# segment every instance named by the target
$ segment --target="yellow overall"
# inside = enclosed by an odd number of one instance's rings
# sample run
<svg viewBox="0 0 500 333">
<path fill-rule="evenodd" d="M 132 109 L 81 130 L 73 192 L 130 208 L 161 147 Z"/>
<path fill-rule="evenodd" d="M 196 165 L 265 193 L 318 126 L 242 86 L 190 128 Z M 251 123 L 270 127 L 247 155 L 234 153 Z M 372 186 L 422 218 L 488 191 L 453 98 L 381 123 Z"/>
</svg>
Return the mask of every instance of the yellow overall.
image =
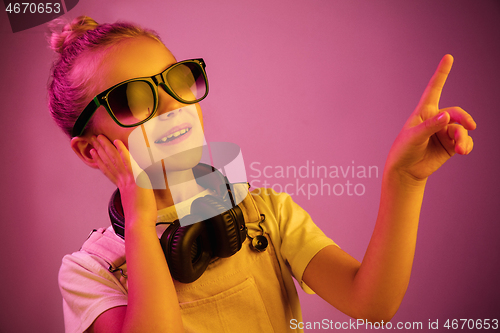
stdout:
<svg viewBox="0 0 500 333">
<path fill-rule="evenodd" d="M 313 223 L 309 223 L 309 216 L 287 197 L 272 194 L 259 196 L 250 193 L 240 204 L 248 229 L 249 238 L 263 234 L 268 240 L 269 244 L 265 251 L 257 252 L 250 246 L 251 240 L 247 238 L 238 252 L 230 258 L 217 258 L 212 260 L 207 269 L 198 280 L 188 284 L 184 284 L 174 280 L 186 332 L 200 333 L 207 332 L 303 332 L 299 329 L 293 331 L 290 327 L 290 320 L 302 321 L 299 301 L 291 274 L 292 269 L 289 265 L 289 260 L 293 260 L 295 274 L 301 282 L 301 274 L 312 256 L 323 247 L 334 243 L 321 232 Z M 109 228 L 98 230 L 91 235 L 80 251 L 66 258 L 62 277 L 69 276 L 67 272 L 78 272 L 86 282 L 86 287 L 73 278 L 68 280 L 60 278 L 64 294 L 69 301 L 78 295 L 90 293 L 88 298 L 77 297 L 78 305 L 82 304 L 83 311 L 92 305 L 93 296 L 112 306 L 126 305 L 127 285 L 127 271 L 125 259 L 125 243 Z M 103 268 L 97 277 L 87 278 L 87 271 L 95 269 L 95 265 L 88 261 L 89 256 Z M 95 296 L 88 287 L 95 284 L 96 292 L 102 288 L 104 295 L 99 294 Z M 286 226 L 291 217 L 297 226 L 291 229 Z M 302 287 L 308 292 L 312 292 L 303 282 Z M 265 216 L 265 220 L 259 225 L 261 214 Z M 294 233 L 293 243 L 287 232 Z M 114 296 L 107 302 L 106 294 Z M 282 254 L 288 255 L 286 262 Z M 273 204 L 280 209 L 272 208 Z M 282 249 L 276 254 L 276 249 Z M 106 285 L 97 282 L 104 281 Z"/>
</svg>

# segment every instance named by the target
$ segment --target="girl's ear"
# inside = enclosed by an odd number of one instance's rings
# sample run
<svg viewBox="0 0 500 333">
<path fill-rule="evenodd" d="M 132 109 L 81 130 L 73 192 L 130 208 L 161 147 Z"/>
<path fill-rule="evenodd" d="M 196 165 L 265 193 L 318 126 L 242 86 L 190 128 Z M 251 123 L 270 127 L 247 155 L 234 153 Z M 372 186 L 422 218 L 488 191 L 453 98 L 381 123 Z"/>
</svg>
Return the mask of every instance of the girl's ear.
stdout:
<svg viewBox="0 0 500 333">
<path fill-rule="evenodd" d="M 72 149 L 83 162 L 89 166 L 97 169 L 98 165 L 90 153 L 90 150 L 94 148 L 89 138 L 85 137 L 72 137 L 70 144 Z"/>
</svg>

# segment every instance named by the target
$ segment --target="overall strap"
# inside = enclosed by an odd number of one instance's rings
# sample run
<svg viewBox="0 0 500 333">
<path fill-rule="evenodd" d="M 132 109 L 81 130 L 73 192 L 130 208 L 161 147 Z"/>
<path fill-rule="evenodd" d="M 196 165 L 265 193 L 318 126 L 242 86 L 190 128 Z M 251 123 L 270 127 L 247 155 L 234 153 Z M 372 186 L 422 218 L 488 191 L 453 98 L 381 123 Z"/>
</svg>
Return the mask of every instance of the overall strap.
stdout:
<svg viewBox="0 0 500 333">
<path fill-rule="evenodd" d="M 109 270 L 112 272 L 117 270 L 126 262 L 125 253 L 125 244 L 123 240 L 118 237 L 110 230 L 104 228 L 100 228 L 93 231 L 87 240 L 80 249 L 88 253 L 99 257 L 106 261 L 109 265 Z"/>
</svg>

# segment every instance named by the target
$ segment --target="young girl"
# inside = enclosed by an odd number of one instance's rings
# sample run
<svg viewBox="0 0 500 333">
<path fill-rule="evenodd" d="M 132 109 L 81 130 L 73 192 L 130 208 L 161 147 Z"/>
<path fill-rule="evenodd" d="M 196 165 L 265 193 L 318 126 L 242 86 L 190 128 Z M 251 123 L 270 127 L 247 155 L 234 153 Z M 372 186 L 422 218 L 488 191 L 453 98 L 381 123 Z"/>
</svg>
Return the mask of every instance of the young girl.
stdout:
<svg viewBox="0 0 500 333">
<path fill-rule="evenodd" d="M 420 208 L 427 178 L 455 153 L 469 154 L 473 145 L 467 131 L 477 127 L 472 117 L 459 107 L 438 109 L 440 94 L 454 59 L 449 54 L 443 58 L 417 106 L 393 144 L 384 169 L 380 207 L 374 231 L 362 264 L 341 250 L 315 226 L 308 214 L 295 204 L 288 195 L 261 188 L 228 205 L 236 192 L 217 171 L 210 169 L 199 173 L 203 132 L 202 112 L 198 104 L 209 92 L 203 59 L 178 62 L 154 32 L 130 24 L 120 23 L 100 25 L 88 17 L 80 17 L 52 35 L 51 46 L 60 55 L 53 67 L 49 91 L 50 109 L 55 120 L 71 139 L 71 147 L 84 163 L 100 170 L 118 187 L 119 193 L 112 197 L 110 212 L 114 227 L 96 230 L 79 251 L 64 257 L 59 276 L 67 332 L 237 332 L 270 332 L 301 331 L 301 314 L 292 275 L 307 292 L 314 292 L 341 311 L 355 318 L 383 322 L 390 320 L 399 307 L 408 285 L 415 247 Z M 152 160 L 156 147 L 164 153 L 157 171 L 164 175 L 165 187 L 157 186 L 155 172 L 149 172 L 148 155 Z M 132 153 L 136 134 L 149 139 L 144 155 Z M 207 218 L 194 216 L 208 211 L 209 222 L 194 223 Z M 188 255 L 179 250 L 186 238 Z M 204 183 L 205 175 L 213 180 Z"/>
</svg>

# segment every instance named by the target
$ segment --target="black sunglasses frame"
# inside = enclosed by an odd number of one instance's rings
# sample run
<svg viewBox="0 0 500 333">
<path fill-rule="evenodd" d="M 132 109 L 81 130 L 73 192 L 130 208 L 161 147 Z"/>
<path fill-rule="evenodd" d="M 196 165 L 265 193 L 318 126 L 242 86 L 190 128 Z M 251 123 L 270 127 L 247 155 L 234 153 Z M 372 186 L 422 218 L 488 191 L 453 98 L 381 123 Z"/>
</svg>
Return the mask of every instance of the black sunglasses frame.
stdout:
<svg viewBox="0 0 500 333">
<path fill-rule="evenodd" d="M 80 114 L 75 123 L 72 130 L 72 137 L 77 137 L 82 135 L 89 121 L 93 115 L 100 106 L 104 106 L 111 118 L 121 127 L 134 127 L 140 125 L 154 117 L 157 111 L 158 101 L 158 87 L 161 85 L 169 95 L 178 101 L 184 104 L 194 104 L 199 102 L 205 98 L 208 94 L 209 89 L 208 80 L 205 69 L 206 65 L 202 58 L 198 58 L 196 59 L 191 59 L 178 62 L 169 67 L 160 73 L 149 77 L 142 77 L 126 80 L 115 85 L 95 96 Z M 108 101 L 108 95 L 116 88 L 124 84 L 136 81 L 142 81 L 148 83 L 154 93 L 154 108 L 150 115 L 145 119 L 137 123 L 126 125 L 120 122 L 113 113 Z M 206 89 L 205 93 L 202 97 L 192 101 L 188 101 L 175 94 L 169 85 L 167 79 L 167 73 L 174 68 L 185 63 L 193 63 L 199 66 L 204 77 Z"/>
</svg>

